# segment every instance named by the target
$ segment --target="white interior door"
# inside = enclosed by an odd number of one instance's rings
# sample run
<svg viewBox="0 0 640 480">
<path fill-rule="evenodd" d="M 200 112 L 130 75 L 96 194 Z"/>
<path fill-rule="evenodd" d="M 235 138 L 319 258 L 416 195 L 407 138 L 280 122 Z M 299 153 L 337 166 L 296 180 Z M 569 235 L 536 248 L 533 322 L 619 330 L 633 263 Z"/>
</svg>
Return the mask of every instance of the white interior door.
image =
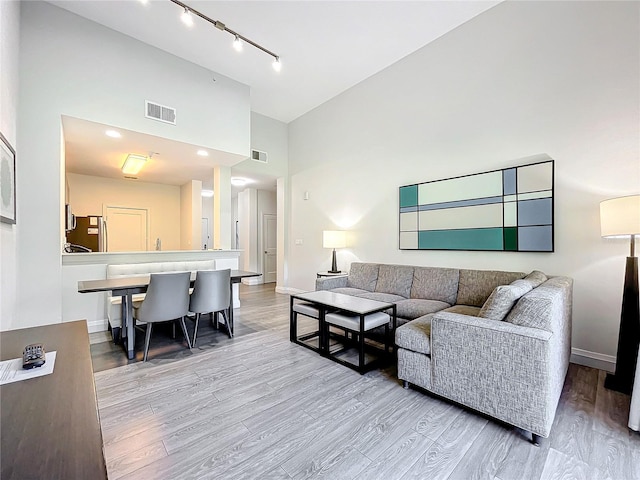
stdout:
<svg viewBox="0 0 640 480">
<path fill-rule="evenodd" d="M 212 248 L 210 241 L 209 226 L 209 218 L 202 218 L 201 229 L 202 240 L 201 243 L 201 248 L 204 250 Z"/>
<path fill-rule="evenodd" d="M 263 283 L 271 283 L 276 282 L 277 278 L 277 216 L 272 214 L 263 214 L 263 245 L 264 249 L 263 266 Z"/>
<path fill-rule="evenodd" d="M 104 214 L 106 229 L 106 251 L 112 252 L 148 251 L 148 212 L 146 209 L 123 207 L 116 207 L 106 206 Z"/>
</svg>

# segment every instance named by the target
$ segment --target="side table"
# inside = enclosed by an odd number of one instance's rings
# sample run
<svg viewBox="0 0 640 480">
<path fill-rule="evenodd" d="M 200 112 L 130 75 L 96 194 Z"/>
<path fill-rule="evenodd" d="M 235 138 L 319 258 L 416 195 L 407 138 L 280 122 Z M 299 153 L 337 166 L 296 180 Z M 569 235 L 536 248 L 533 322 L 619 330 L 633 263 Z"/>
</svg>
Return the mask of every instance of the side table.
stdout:
<svg viewBox="0 0 640 480">
<path fill-rule="evenodd" d="M 317 278 L 328 277 L 347 276 L 348 274 L 348 272 L 342 272 L 334 273 L 330 272 L 326 271 L 328 272 L 318 272 L 317 274 Z"/>
</svg>

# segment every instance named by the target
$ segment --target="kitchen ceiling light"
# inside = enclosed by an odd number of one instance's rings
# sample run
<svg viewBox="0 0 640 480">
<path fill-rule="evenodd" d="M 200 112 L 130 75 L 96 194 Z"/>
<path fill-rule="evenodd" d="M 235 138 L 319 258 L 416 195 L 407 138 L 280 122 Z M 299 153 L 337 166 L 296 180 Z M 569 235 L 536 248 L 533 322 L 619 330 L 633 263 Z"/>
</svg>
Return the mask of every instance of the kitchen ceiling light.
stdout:
<svg viewBox="0 0 640 480">
<path fill-rule="evenodd" d="M 207 151 L 201 149 L 197 151 L 197 155 L 199 156 L 206 157 L 209 155 Z"/>
<path fill-rule="evenodd" d="M 231 184 L 235 186 L 243 186 L 247 185 L 248 182 L 249 184 L 249 180 L 245 178 L 239 177 L 232 177 L 230 180 Z"/>
<path fill-rule="evenodd" d="M 121 138 L 121 134 L 117 131 L 113 130 L 107 130 L 104 134 L 112 138 Z"/>
<path fill-rule="evenodd" d="M 238 42 L 242 48 L 242 44 L 240 41 L 247 43 L 269 55 L 275 59 L 273 66 L 275 70 L 279 72 L 281 67 L 280 63 L 279 56 L 271 51 L 226 26 L 222 21 L 214 20 L 189 6 L 179 0 L 168 0 L 183 8 L 184 12 L 182 15 L 182 20 L 190 26 L 193 26 L 192 14 L 197 16 L 210 23 L 219 30 L 227 32 L 235 37 L 234 42 L 234 47 L 238 49 L 236 42 Z M 189 19 L 189 23 L 187 23 L 187 16 Z"/>
<path fill-rule="evenodd" d="M 126 175 L 135 175 L 142 169 L 146 162 L 148 158 L 144 156 L 132 154 L 129 154 L 126 159 L 121 168 L 122 172 Z"/>
<path fill-rule="evenodd" d="M 201 192 L 201 196 L 203 197 L 210 198 L 214 196 L 214 191 L 212 190 L 202 189 Z"/>
</svg>

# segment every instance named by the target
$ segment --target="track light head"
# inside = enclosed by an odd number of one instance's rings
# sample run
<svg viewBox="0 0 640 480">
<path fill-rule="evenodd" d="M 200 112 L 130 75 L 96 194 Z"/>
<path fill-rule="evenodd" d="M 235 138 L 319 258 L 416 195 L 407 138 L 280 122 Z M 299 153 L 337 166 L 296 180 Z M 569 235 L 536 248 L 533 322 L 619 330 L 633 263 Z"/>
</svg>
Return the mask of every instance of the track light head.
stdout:
<svg viewBox="0 0 640 480">
<path fill-rule="evenodd" d="M 241 52 L 243 48 L 242 40 L 240 39 L 238 35 L 236 35 L 234 40 L 233 42 L 233 46 L 236 51 Z"/>
<path fill-rule="evenodd" d="M 193 27 L 193 19 L 191 14 L 188 8 L 185 7 L 183 12 L 181 16 L 181 21 L 182 19 L 183 23 L 189 27 Z"/>
<path fill-rule="evenodd" d="M 280 72 L 281 70 L 281 65 L 280 58 L 278 55 L 273 62 L 272 65 L 274 69 L 276 72 Z"/>
</svg>

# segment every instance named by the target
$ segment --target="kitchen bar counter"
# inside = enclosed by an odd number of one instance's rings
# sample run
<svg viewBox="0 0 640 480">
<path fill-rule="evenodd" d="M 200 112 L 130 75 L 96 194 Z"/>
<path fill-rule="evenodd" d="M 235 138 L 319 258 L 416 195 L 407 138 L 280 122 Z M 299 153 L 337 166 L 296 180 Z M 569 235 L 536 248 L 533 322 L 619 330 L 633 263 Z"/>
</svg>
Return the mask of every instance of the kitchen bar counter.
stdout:
<svg viewBox="0 0 640 480">
<path fill-rule="evenodd" d="M 159 262 L 176 262 L 183 261 L 216 260 L 216 268 L 229 268 L 236 271 L 239 267 L 239 258 L 241 250 L 182 250 L 176 251 L 107 252 L 71 253 L 62 253 L 62 322 L 73 320 L 86 317 L 88 329 L 90 333 L 107 330 L 107 310 L 110 306 L 107 293 L 91 295 L 82 295 L 77 292 L 78 281 L 100 279 L 106 279 L 107 264 L 129 264 Z M 240 307 L 237 284 L 235 285 L 234 308 Z"/>
</svg>

